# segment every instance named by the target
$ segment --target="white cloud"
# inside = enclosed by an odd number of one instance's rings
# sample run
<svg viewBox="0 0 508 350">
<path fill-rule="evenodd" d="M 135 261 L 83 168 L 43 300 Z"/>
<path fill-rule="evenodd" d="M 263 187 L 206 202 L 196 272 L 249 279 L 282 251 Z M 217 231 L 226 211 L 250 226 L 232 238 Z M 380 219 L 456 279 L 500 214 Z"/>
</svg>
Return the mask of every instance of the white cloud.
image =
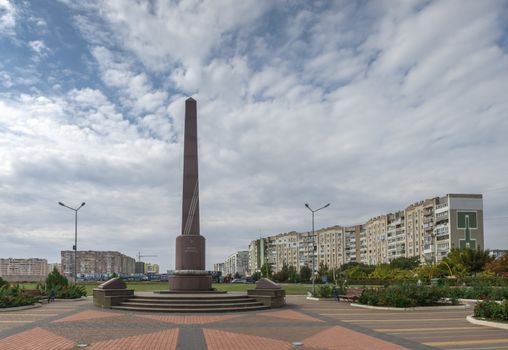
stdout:
<svg viewBox="0 0 508 350">
<path fill-rule="evenodd" d="M 0 0 L 0 35 L 11 35 L 14 33 L 14 29 L 16 24 L 16 9 L 14 5 L 8 0 Z"/>
<path fill-rule="evenodd" d="M 12 94 L 0 98 L 0 199 L 0 209 L 7 219 L 0 228 L 12 235 L 28 231 L 62 244 L 66 227 L 65 214 L 46 205 L 60 200 L 89 202 L 83 215 L 84 247 L 101 246 L 128 252 L 154 249 L 164 267 L 172 267 L 173 240 L 179 230 L 183 114 L 185 97 L 191 93 L 198 101 L 202 233 L 207 237 L 207 261 L 210 266 L 260 235 L 309 228 L 309 216 L 302 203 L 332 203 L 332 207 L 320 213 L 317 226 L 356 223 L 382 213 L 401 209 L 417 200 L 447 193 L 484 193 L 487 246 L 506 246 L 503 221 L 489 220 L 507 211 L 505 200 L 508 163 L 502 161 L 508 148 L 507 125 L 508 55 L 502 43 L 506 33 L 498 16 L 507 16 L 496 2 L 458 1 L 435 2 L 415 1 L 356 3 L 310 3 L 304 7 L 275 5 L 268 11 L 260 2 L 108 2 L 81 7 L 80 3 L 71 3 L 78 25 L 98 66 L 90 66 L 107 88 L 81 86 L 54 96 L 41 93 Z M 42 211 L 41 221 L 30 225 L 21 220 L 28 210 Z M 20 77 L 3 67 L 14 83 Z M 28 239 L 10 244 L 27 246 Z"/>
<path fill-rule="evenodd" d="M 30 41 L 28 42 L 28 46 L 40 57 L 45 56 L 50 52 L 49 48 L 45 45 L 44 41 L 40 40 L 33 40 L 35 41 Z"/>
</svg>

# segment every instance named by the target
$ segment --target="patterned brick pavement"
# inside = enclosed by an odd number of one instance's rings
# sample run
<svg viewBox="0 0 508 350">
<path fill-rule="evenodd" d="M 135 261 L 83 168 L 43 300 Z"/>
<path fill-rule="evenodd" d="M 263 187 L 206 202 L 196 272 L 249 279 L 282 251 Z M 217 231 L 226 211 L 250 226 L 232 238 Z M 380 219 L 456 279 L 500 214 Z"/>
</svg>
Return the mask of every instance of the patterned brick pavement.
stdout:
<svg viewBox="0 0 508 350">
<path fill-rule="evenodd" d="M 430 349 L 430 347 L 395 336 L 368 331 L 356 325 L 350 327 L 346 324 L 306 309 L 302 299 L 288 298 L 287 308 L 258 312 L 244 312 L 228 314 L 153 314 L 106 310 L 94 307 L 90 301 L 65 306 L 58 309 L 48 305 L 42 306 L 40 314 L 29 310 L 22 314 L 8 313 L 11 321 L 22 320 L 27 323 L 12 323 L 8 329 L 0 331 L 0 350 L 37 349 L 77 349 L 79 344 L 88 349 L 212 349 L 268 349 L 291 349 L 296 348 L 304 350 L 316 349 L 378 349 L 382 350 L 421 349 Z M 338 304 L 327 306 L 327 310 L 333 310 Z M 350 307 L 349 312 L 358 312 Z"/>
</svg>

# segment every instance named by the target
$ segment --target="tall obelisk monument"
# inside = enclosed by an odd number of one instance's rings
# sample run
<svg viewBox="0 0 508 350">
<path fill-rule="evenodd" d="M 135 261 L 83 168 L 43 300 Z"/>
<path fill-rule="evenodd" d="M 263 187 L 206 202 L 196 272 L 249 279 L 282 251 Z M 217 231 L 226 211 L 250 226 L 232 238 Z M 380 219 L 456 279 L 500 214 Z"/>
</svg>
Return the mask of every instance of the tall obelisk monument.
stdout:
<svg viewBox="0 0 508 350">
<path fill-rule="evenodd" d="M 200 291 L 211 290 L 211 278 L 205 269 L 205 238 L 200 235 L 199 214 L 199 192 L 198 169 L 197 121 L 197 112 L 196 101 L 192 98 L 188 98 L 185 103 L 185 124 L 184 147 L 183 187 L 182 204 L 182 224 L 181 233 L 176 240 L 176 258 L 174 275 L 170 277 L 169 283 L 171 291 Z"/>
</svg>

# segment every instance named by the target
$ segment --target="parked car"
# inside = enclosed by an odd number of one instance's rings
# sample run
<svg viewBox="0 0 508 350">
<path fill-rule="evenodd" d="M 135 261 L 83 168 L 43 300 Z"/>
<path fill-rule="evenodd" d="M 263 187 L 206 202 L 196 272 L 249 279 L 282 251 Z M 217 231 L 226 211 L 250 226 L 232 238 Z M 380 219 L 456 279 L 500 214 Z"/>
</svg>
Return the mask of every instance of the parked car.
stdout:
<svg viewBox="0 0 508 350">
<path fill-rule="evenodd" d="M 249 283 L 245 280 L 247 279 L 244 279 L 236 278 L 232 280 L 231 283 L 235 283 L 244 284 Z"/>
</svg>

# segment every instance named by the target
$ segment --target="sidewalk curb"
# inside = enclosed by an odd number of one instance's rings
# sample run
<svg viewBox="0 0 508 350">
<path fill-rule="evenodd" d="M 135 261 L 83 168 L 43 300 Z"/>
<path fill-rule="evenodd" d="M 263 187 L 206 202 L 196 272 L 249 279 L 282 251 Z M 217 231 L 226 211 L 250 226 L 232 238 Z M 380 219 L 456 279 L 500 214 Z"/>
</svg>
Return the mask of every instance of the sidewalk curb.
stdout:
<svg viewBox="0 0 508 350">
<path fill-rule="evenodd" d="M 41 307 L 43 305 L 40 303 L 35 303 L 37 304 L 23 306 L 13 307 L 4 308 L 0 308 L 0 313 L 3 312 L 19 311 L 24 310 L 30 309 L 37 308 Z"/>
<path fill-rule="evenodd" d="M 386 307 L 366 305 L 354 303 L 349 304 L 354 307 L 370 309 L 378 310 L 401 311 L 412 311 L 433 310 L 437 310 L 460 309 L 468 309 L 471 307 L 467 304 L 457 305 L 433 306 L 425 306 L 408 308 Z"/>
<path fill-rule="evenodd" d="M 492 321 L 488 321 L 474 318 L 472 315 L 466 317 L 467 321 L 473 324 L 502 329 L 504 329 L 508 330 L 508 323 L 504 323 Z"/>
</svg>

